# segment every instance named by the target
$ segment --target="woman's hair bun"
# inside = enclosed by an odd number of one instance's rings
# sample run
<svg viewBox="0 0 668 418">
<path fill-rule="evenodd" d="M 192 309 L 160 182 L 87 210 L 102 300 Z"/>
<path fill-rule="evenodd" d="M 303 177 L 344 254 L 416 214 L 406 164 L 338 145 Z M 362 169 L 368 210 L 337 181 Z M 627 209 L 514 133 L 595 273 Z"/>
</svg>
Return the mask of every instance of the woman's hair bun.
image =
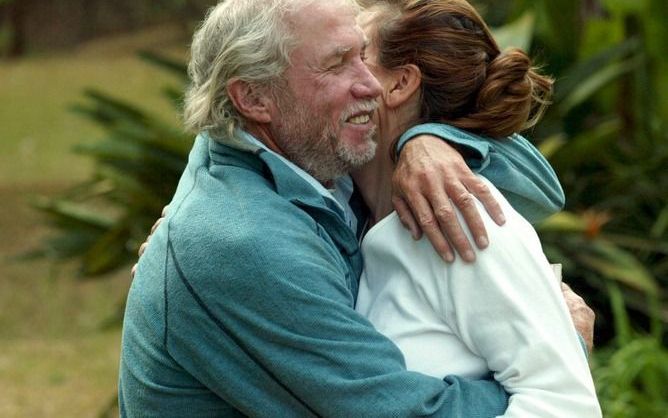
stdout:
<svg viewBox="0 0 668 418">
<path fill-rule="evenodd" d="M 537 69 L 533 67 L 530 58 L 521 49 L 510 49 L 499 54 L 488 64 L 486 76 L 478 92 L 474 111 L 452 122 L 458 126 L 476 131 L 487 136 L 496 138 L 509 136 L 514 133 L 525 130 L 535 125 L 549 102 L 552 88 L 553 80 L 538 73 Z"/>
</svg>

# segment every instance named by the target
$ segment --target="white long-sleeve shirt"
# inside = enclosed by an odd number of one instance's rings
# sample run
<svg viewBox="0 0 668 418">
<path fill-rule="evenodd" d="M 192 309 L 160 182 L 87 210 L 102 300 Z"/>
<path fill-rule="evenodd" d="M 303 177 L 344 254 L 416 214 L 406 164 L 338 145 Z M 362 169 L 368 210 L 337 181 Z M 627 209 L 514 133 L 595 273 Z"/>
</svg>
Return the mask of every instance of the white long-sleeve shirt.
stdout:
<svg viewBox="0 0 668 418">
<path fill-rule="evenodd" d="M 459 258 L 451 265 L 443 262 L 426 239 L 415 242 L 394 213 L 377 223 L 367 234 L 362 243 L 365 267 L 361 280 L 356 309 L 370 320 L 378 330 L 394 341 L 404 354 L 408 369 L 441 378 L 451 374 L 479 379 L 491 372 L 511 396 L 505 417 L 529 418 L 602 417 L 587 361 L 553 272 L 543 252 L 537 235 L 532 226 L 513 209 L 493 185 L 486 182 L 502 206 L 507 222 L 501 228 L 490 219 L 478 201 L 478 209 L 484 219 L 490 242 L 488 249 L 477 252 L 475 263 L 465 263 Z"/>
</svg>

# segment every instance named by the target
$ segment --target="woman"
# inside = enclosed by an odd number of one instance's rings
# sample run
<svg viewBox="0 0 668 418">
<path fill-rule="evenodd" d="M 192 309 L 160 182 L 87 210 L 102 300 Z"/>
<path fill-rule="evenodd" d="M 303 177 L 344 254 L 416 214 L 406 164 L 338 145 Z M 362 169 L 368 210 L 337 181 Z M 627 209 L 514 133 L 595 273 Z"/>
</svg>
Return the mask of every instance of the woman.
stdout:
<svg viewBox="0 0 668 418">
<path fill-rule="evenodd" d="M 367 52 L 367 63 L 384 88 L 376 121 L 379 131 L 379 148 L 374 161 L 352 175 L 371 213 L 371 227 L 361 244 L 366 262 L 356 308 L 401 348 L 409 369 L 439 377 L 452 374 L 479 378 L 491 372 L 511 395 L 506 417 L 601 417 L 588 366 L 554 276 L 532 225 L 513 209 L 493 185 L 488 184 L 502 206 L 508 222 L 500 228 L 487 217 L 485 223 L 490 239 L 490 248 L 478 253 L 474 265 L 458 260 L 451 264 L 444 263 L 426 240 L 413 241 L 393 210 L 388 191 L 394 164 L 391 154 L 396 140 L 410 127 L 425 122 L 420 132 L 444 136 L 477 134 L 480 141 L 523 141 L 514 133 L 534 124 L 544 108 L 552 81 L 535 73 L 527 56 L 517 49 L 501 53 L 484 22 L 469 4 L 462 0 L 369 1 L 360 21 L 371 42 Z"/>
</svg>

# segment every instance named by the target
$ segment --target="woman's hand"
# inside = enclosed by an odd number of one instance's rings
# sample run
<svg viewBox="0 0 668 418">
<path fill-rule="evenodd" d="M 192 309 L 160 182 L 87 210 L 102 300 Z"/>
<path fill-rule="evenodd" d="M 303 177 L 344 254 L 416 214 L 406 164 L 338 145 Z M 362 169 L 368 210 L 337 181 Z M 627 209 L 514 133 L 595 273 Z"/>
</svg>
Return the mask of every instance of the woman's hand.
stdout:
<svg viewBox="0 0 668 418">
<path fill-rule="evenodd" d="M 578 295 L 566 284 L 562 282 L 561 287 L 562 293 L 567 305 L 570 314 L 576 329 L 580 336 L 583 337 L 585 344 L 589 353 L 591 353 L 593 348 L 593 339 L 595 316 L 594 312 L 585 302 L 582 298 Z"/>
<path fill-rule="evenodd" d="M 162 211 L 161 216 L 153 225 L 148 236 L 147 236 L 145 241 L 141 244 L 138 250 L 138 254 L 139 258 L 143 255 L 153 234 L 158 227 L 164 219 L 168 210 L 168 206 L 165 206 Z M 138 263 L 135 263 L 131 270 L 131 277 L 134 278 L 137 269 Z"/>
<path fill-rule="evenodd" d="M 450 263 L 455 257 L 452 246 L 465 261 L 475 261 L 475 254 L 457 218 L 453 205 L 461 212 L 478 248 L 483 249 L 488 246 L 488 237 L 481 217 L 476 208 L 474 198 L 479 200 L 496 223 L 500 225 L 505 223 L 503 212 L 485 184 L 469 169 L 461 155 L 451 145 L 439 138 L 428 135 L 420 135 L 407 143 L 403 148 L 393 176 L 393 204 L 404 226 L 411 231 L 414 238 L 419 239 L 424 232 L 441 257 Z"/>
</svg>

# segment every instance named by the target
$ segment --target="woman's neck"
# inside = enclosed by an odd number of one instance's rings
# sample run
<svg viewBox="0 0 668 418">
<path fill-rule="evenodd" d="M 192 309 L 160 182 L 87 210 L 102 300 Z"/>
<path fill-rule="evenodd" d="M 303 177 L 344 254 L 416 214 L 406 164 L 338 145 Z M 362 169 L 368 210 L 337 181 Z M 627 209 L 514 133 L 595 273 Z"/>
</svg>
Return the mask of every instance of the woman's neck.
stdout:
<svg viewBox="0 0 668 418">
<path fill-rule="evenodd" d="M 412 124 L 396 112 L 389 112 L 386 118 L 382 119 L 378 122 L 378 146 L 375 158 L 361 168 L 354 170 L 351 174 L 371 214 L 371 226 L 393 212 L 392 197 L 392 180 L 395 164 L 391 157 L 391 153 L 395 140 Z"/>
<path fill-rule="evenodd" d="M 359 190 L 366 204 L 370 211 L 370 221 L 372 225 L 391 213 L 393 209 L 391 201 L 392 183 L 392 175 L 394 168 L 394 164 L 390 157 L 388 150 L 379 146 L 376 155 L 374 159 L 361 168 L 356 170 L 351 173 L 356 186 Z"/>
</svg>

